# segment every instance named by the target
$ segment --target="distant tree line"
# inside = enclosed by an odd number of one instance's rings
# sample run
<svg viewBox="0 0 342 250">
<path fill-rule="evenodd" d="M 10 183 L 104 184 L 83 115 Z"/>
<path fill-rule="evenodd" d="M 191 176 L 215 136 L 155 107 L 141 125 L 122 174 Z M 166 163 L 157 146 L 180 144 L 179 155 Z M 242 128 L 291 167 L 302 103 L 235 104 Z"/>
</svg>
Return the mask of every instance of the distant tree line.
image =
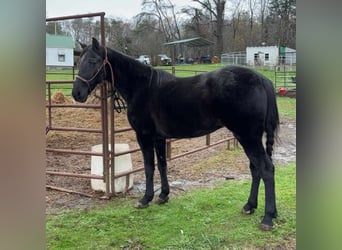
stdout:
<svg viewBox="0 0 342 250">
<path fill-rule="evenodd" d="M 188 6 L 176 11 L 175 5 L 169 0 L 142 0 L 142 12 L 129 21 L 124 21 L 119 19 L 105 18 L 105 33 L 107 45 L 125 53 L 135 56 L 141 54 L 156 55 L 162 53 L 167 53 L 169 48 L 162 44 L 166 42 L 187 38 L 200 36 L 214 42 L 210 54 L 218 56 L 223 53 L 245 50 L 246 46 L 277 45 L 296 49 L 296 0 L 193 0 L 199 7 Z M 74 40 L 89 44 L 93 36 L 100 37 L 100 22 L 93 18 L 87 18 L 60 22 L 48 22 L 45 27 L 48 34 L 67 34 L 72 36 Z"/>
</svg>

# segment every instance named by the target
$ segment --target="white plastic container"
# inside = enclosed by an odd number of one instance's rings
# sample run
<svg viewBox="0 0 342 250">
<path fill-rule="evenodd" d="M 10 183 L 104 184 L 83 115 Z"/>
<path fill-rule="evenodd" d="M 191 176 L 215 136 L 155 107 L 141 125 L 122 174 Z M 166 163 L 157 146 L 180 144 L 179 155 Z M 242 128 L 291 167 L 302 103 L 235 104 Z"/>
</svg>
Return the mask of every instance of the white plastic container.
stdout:
<svg viewBox="0 0 342 250">
<path fill-rule="evenodd" d="M 115 157 L 115 175 L 132 170 L 132 162 L 130 154 L 127 154 Z M 103 161 L 102 156 L 91 156 L 91 174 L 103 176 Z M 115 192 L 117 193 L 124 192 L 126 187 L 126 176 L 115 179 Z M 91 187 L 93 190 L 105 192 L 106 188 L 106 184 L 103 180 L 91 179 Z M 115 144 L 115 152 L 118 153 L 129 150 L 129 144 Z M 102 144 L 92 146 L 92 152 L 97 152 L 102 153 Z M 128 189 L 131 189 L 133 186 L 133 174 L 129 174 L 129 182 Z M 110 168 L 109 171 L 110 174 Z M 110 149 L 110 144 L 109 147 Z"/>
</svg>

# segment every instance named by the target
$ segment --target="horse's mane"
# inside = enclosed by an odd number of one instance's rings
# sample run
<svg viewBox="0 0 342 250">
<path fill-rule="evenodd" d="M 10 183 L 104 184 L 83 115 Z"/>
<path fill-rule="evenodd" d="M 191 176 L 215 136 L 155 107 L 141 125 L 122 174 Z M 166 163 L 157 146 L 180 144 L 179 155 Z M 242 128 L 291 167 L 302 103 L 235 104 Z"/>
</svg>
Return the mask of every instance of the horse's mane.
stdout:
<svg viewBox="0 0 342 250">
<path fill-rule="evenodd" d="M 166 82 L 175 78 L 175 76 L 161 69 L 154 69 L 154 72 L 157 76 L 156 80 L 157 79 L 155 83 L 158 85 L 162 82 Z"/>
<path fill-rule="evenodd" d="M 107 48 L 108 54 L 109 55 L 113 54 L 115 58 L 115 64 L 120 65 L 131 68 L 144 68 L 144 65 L 146 68 L 146 65 L 143 64 L 138 61 L 133 57 L 118 51 L 113 49 Z"/>
</svg>

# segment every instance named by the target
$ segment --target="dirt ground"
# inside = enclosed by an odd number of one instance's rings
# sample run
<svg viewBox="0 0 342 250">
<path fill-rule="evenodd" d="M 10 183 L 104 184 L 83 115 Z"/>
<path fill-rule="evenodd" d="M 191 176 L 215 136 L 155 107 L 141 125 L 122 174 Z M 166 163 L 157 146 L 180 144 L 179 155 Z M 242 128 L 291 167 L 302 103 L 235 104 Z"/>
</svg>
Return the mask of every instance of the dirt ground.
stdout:
<svg viewBox="0 0 342 250">
<path fill-rule="evenodd" d="M 244 155 L 234 159 L 233 163 L 220 162 L 204 168 L 196 168 L 195 172 L 192 167 L 207 158 L 220 154 L 223 150 L 227 150 L 227 143 L 223 143 L 214 147 L 183 157 L 168 162 L 168 174 L 171 190 L 171 197 L 195 187 L 211 186 L 216 181 L 222 179 L 233 179 L 238 180 L 250 178 L 248 160 Z M 46 195 L 46 214 L 52 214 L 67 209 L 83 209 L 108 204 L 107 200 L 99 199 L 101 193 L 92 191 L 89 179 L 46 175 L 46 184 L 65 188 L 93 195 L 93 199 L 82 195 L 57 191 L 47 188 Z M 101 144 L 101 134 L 91 133 L 49 131 L 46 136 L 46 144 L 47 148 L 82 150 L 90 151 L 92 145 Z M 53 108 L 52 113 L 52 126 L 100 128 L 100 111 L 93 109 Z M 281 119 L 279 138 L 275 146 L 273 159 L 276 164 L 281 166 L 296 159 L 296 121 Z M 90 156 L 53 153 L 47 152 L 46 157 L 46 170 L 68 172 L 84 174 L 90 174 Z M 205 137 L 182 140 L 172 143 L 172 156 L 205 145 Z M 125 195 L 135 199 L 143 195 L 145 184 L 144 172 L 134 173 L 134 187 Z M 134 131 L 123 133 L 115 135 L 115 143 L 128 143 L 131 149 L 137 147 Z M 115 115 L 115 128 L 123 128 L 128 126 L 125 112 Z M 220 129 L 212 134 L 211 139 L 213 143 L 232 134 L 225 129 Z M 143 162 L 141 152 L 131 154 L 134 169 L 142 167 Z M 53 103 L 72 103 L 72 100 L 58 94 L 53 97 Z M 158 173 L 156 169 L 155 180 L 156 193 L 160 187 Z M 97 102 L 94 99 L 88 102 Z"/>
</svg>

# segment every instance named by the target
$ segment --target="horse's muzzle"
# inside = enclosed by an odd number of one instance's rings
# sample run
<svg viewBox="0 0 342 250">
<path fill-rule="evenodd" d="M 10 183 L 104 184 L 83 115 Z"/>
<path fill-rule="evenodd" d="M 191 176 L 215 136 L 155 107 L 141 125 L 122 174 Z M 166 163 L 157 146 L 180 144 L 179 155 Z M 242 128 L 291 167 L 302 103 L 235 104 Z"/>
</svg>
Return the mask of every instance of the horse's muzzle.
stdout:
<svg viewBox="0 0 342 250">
<path fill-rule="evenodd" d="M 87 87 L 83 86 L 81 86 L 85 84 L 77 79 L 76 79 L 74 83 L 72 91 L 72 95 L 75 101 L 79 102 L 84 103 L 87 99 L 89 92 Z"/>
</svg>

